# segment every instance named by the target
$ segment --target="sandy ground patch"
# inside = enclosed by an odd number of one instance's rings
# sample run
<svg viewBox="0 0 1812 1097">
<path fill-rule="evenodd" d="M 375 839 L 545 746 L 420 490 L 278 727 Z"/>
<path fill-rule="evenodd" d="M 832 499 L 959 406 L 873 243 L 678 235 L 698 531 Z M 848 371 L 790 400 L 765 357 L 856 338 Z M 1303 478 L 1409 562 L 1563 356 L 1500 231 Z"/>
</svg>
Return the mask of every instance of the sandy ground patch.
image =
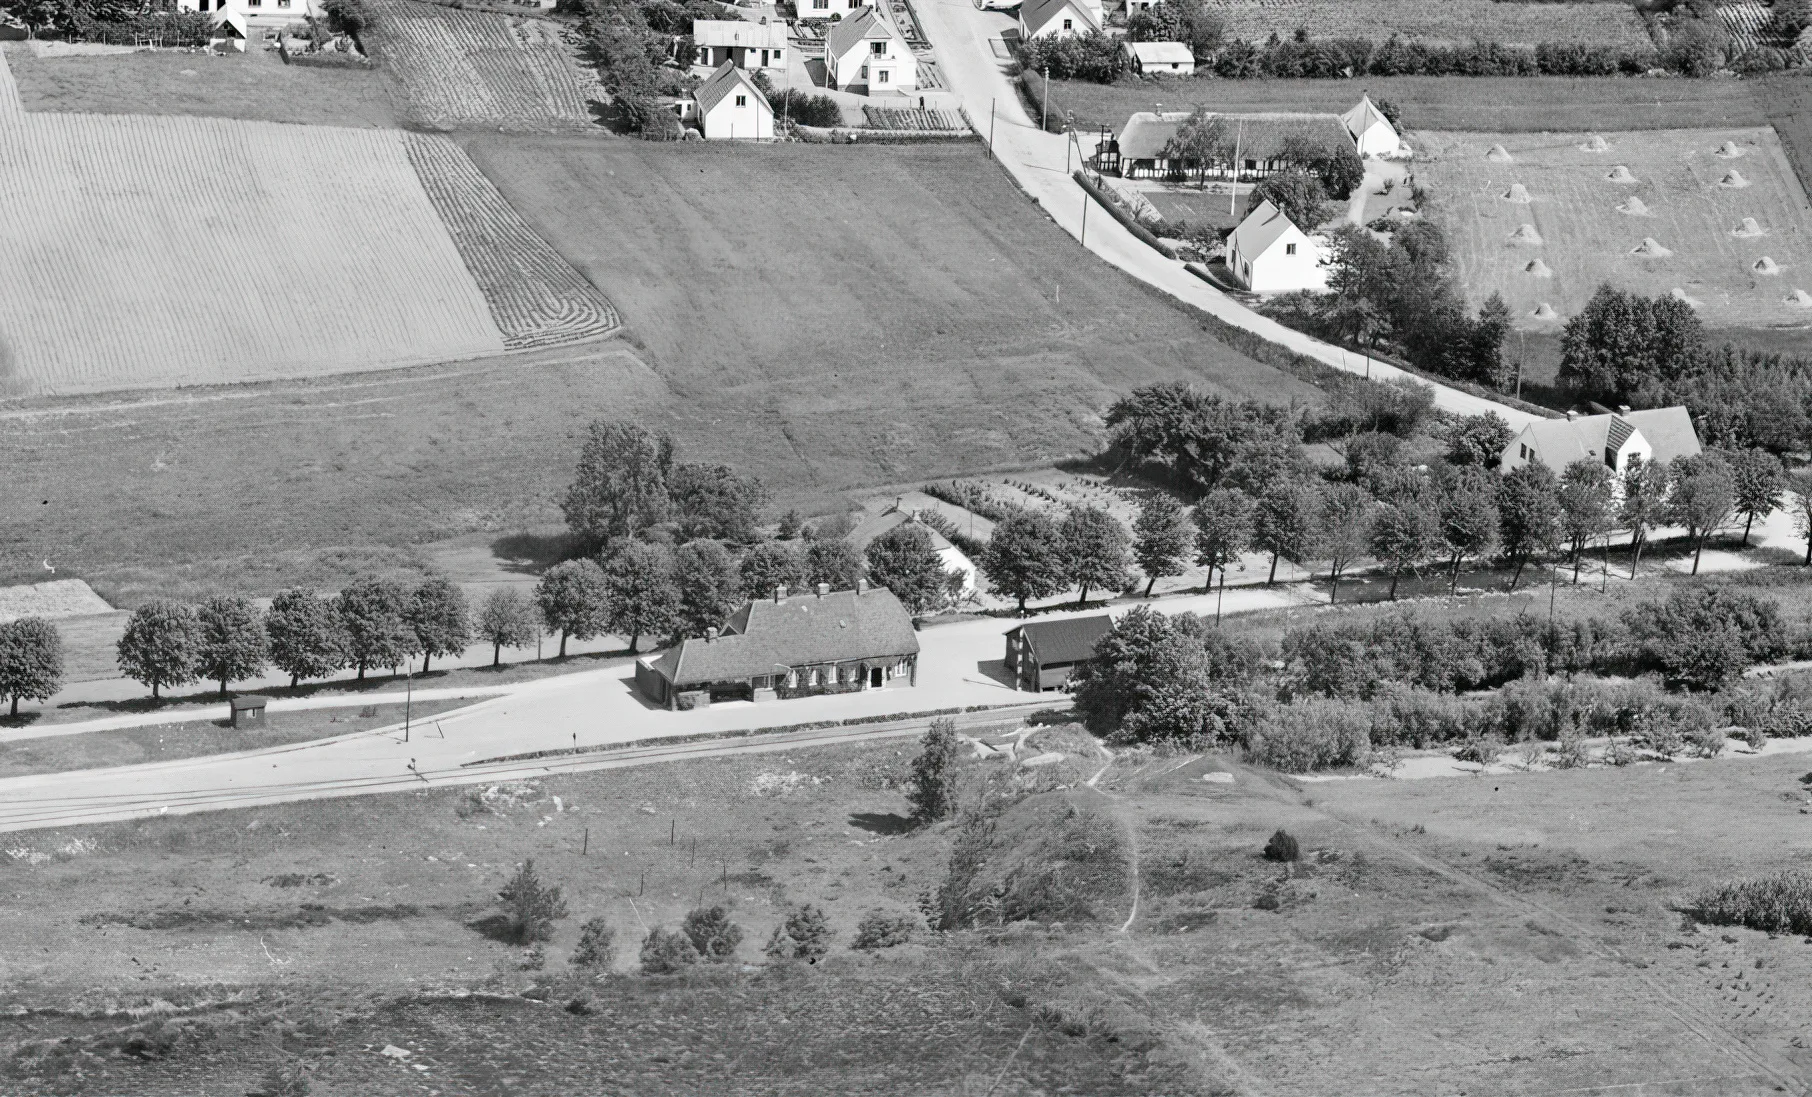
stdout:
<svg viewBox="0 0 1812 1097">
<path fill-rule="evenodd" d="M 33 584 L 0 587 L 0 623 L 23 617 L 63 618 L 87 615 L 113 613 L 113 608 L 80 579 L 65 579 Z"/>
</svg>

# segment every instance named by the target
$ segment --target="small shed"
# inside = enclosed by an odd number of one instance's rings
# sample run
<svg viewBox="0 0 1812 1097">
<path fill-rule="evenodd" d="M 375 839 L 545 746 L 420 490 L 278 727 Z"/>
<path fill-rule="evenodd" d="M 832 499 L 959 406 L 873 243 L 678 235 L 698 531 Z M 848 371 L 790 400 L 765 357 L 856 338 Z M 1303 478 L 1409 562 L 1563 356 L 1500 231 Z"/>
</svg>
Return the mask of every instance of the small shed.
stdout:
<svg viewBox="0 0 1812 1097">
<path fill-rule="evenodd" d="M 1189 45 L 1177 42 L 1126 42 L 1123 47 L 1131 70 L 1138 75 L 1153 75 L 1166 74 L 1184 76 L 1193 76 L 1196 70 L 1194 55 Z"/>
<path fill-rule="evenodd" d="M 230 723 L 233 728 L 263 727 L 266 720 L 266 709 L 270 698 L 260 695 L 244 695 L 234 697 L 230 702 L 231 717 Z"/>
<path fill-rule="evenodd" d="M 1030 622 L 1010 630 L 1006 635 L 1006 668 L 1013 676 L 1016 689 L 1034 692 L 1064 688 L 1077 666 L 1092 658 L 1096 644 L 1113 629 L 1112 619 L 1106 613 L 1086 617 Z"/>
</svg>

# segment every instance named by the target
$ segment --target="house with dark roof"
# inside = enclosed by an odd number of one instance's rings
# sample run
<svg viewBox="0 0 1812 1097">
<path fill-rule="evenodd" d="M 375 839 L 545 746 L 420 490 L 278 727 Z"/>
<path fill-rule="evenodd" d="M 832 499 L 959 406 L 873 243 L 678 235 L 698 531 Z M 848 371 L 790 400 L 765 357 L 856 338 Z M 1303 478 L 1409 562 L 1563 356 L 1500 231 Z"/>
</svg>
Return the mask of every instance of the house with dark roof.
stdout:
<svg viewBox="0 0 1812 1097">
<path fill-rule="evenodd" d="M 1096 644 L 1113 629 L 1112 619 L 1106 613 L 1087 617 L 1028 622 L 1006 633 L 1006 668 L 1013 677 L 1016 689 L 1034 692 L 1064 688 L 1077 667 L 1092 658 Z"/>
<path fill-rule="evenodd" d="M 1509 443 L 1500 456 L 1500 470 L 1505 473 L 1532 462 L 1541 462 L 1558 475 L 1569 465 L 1582 460 L 1601 462 L 1615 475 L 1626 471 L 1633 460 L 1667 463 L 1679 457 L 1697 455 L 1702 449 L 1687 408 L 1679 406 L 1635 411 L 1625 407 L 1610 413 L 1583 416 L 1570 412 L 1565 419 L 1537 419 L 1526 425 Z"/>
<path fill-rule="evenodd" d="M 707 139 L 771 140 L 774 136 L 774 116 L 769 102 L 745 71 L 732 61 L 726 61 L 692 93 L 694 108 L 690 113 Z"/>
<path fill-rule="evenodd" d="M 721 628 L 708 630 L 706 637 L 687 639 L 658 656 L 638 661 L 635 674 L 637 689 L 651 702 L 673 710 L 706 707 L 714 700 L 767 700 L 915 685 L 919 643 L 910 615 L 891 592 L 860 581 L 855 590 L 831 591 L 822 583 L 815 592 L 793 595 L 780 586 L 772 599 L 757 599 L 744 604 Z"/>
<path fill-rule="evenodd" d="M 771 22 L 764 18 L 759 22 L 740 20 L 693 20 L 692 35 L 696 64 L 714 68 L 728 61 L 748 70 L 786 70 L 786 51 L 789 45 L 786 24 L 777 20 Z"/>
<path fill-rule="evenodd" d="M 1102 30 L 1103 20 L 1099 4 L 1091 3 L 1086 0 L 1024 0 L 1019 9 L 1020 34 L 1023 42 L 1038 37 L 1074 37 Z"/>
</svg>

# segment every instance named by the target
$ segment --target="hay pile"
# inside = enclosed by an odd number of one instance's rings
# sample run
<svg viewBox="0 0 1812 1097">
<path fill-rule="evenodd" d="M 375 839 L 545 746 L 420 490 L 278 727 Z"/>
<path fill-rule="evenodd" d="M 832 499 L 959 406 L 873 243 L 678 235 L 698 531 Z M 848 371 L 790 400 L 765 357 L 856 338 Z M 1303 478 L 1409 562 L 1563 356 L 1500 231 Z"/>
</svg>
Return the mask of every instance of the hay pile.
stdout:
<svg viewBox="0 0 1812 1097">
<path fill-rule="evenodd" d="M 1608 151 L 1610 146 L 1602 136 L 1594 135 L 1585 142 L 1577 147 L 1582 151 L 1592 153 L 1600 153 Z"/>
<path fill-rule="evenodd" d="M 1742 238 L 1763 236 L 1766 232 L 1753 217 L 1745 217 L 1738 226 L 1731 231 L 1730 236 Z"/>
<path fill-rule="evenodd" d="M 1538 257 L 1525 266 L 1525 272 L 1533 276 L 1543 278 L 1549 278 L 1553 276 L 1553 271 Z"/>
<path fill-rule="evenodd" d="M 1626 165 L 1617 165 L 1605 177 L 1611 181 L 1621 183 L 1632 183 L 1639 182 Z"/>
<path fill-rule="evenodd" d="M 1548 302 L 1541 302 L 1531 314 L 1534 319 L 1550 320 L 1558 318 L 1558 314 Z"/>
<path fill-rule="evenodd" d="M 1729 188 L 1745 188 L 1752 184 L 1738 171 L 1732 170 L 1724 176 L 1718 185 Z"/>
<path fill-rule="evenodd" d="M 1689 305 L 1690 307 L 1697 308 L 1703 304 L 1702 300 L 1694 298 L 1688 295 L 1682 287 L 1673 287 L 1670 291 L 1670 296 Z"/>
<path fill-rule="evenodd" d="M 1532 197 L 1526 187 L 1520 183 L 1516 183 L 1501 195 L 1502 199 L 1517 204 L 1528 204 L 1532 202 Z"/>
<path fill-rule="evenodd" d="M 1649 208 L 1640 197 L 1632 195 L 1623 203 L 1616 207 L 1619 212 L 1633 216 L 1652 216 Z"/>
<path fill-rule="evenodd" d="M 1772 276 L 1780 274 L 1780 266 L 1769 256 L 1763 256 L 1752 265 L 1752 269 L 1758 274 Z"/>
<path fill-rule="evenodd" d="M 1513 156 L 1500 144 L 1494 144 L 1487 152 L 1486 159 L 1492 162 L 1501 163 L 1508 163 L 1513 162 Z"/>
<path fill-rule="evenodd" d="M 1797 288 L 1784 299 L 1784 303 L 1792 307 L 1803 308 L 1812 308 L 1812 295 L 1801 289 Z"/>
<path fill-rule="evenodd" d="M 1631 254 L 1643 257 L 1654 258 L 1665 258 L 1671 256 L 1673 252 L 1662 245 L 1652 237 L 1645 237 L 1641 244 L 1632 249 Z"/>
<path fill-rule="evenodd" d="M 1728 140 L 1713 153 L 1718 157 L 1728 159 L 1738 158 L 1746 154 L 1746 150 L 1739 146 L 1734 141 Z"/>
<path fill-rule="evenodd" d="M 1512 245 L 1535 246 L 1540 246 L 1544 241 L 1533 225 L 1524 222 L 1519 228 L 1509 235 L 1508 240 Z"/>
</svg>

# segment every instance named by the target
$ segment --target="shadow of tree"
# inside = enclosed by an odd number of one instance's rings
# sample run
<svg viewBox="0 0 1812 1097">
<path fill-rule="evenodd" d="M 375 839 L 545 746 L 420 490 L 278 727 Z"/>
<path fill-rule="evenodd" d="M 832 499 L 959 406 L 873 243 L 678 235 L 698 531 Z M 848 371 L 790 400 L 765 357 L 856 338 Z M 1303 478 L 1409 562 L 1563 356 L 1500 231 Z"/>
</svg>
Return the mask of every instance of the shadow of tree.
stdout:
<svg viewBox="0 0 1812 1097">
<path fill-rule="evenodd" d="M 913 821 L 908 817 L 893 813 L 853 813 L 849 818 L 849 825 L 874 834 L 890 836 L 908 833 L 913 829 Z"/>
</svg>

